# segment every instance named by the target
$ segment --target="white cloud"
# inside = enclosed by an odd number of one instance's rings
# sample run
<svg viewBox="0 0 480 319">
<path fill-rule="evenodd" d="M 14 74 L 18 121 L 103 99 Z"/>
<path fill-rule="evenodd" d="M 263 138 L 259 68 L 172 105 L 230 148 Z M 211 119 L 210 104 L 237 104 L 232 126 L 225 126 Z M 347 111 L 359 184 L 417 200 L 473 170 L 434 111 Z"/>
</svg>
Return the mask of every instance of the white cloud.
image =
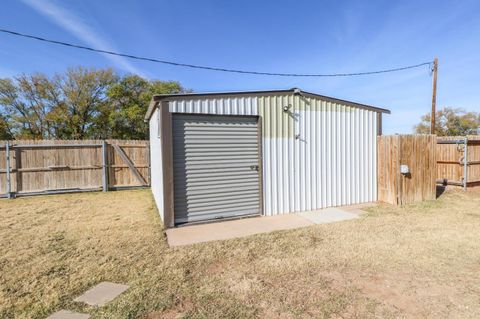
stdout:
<svg viewBox="0 0 480 319">
<path fill-rule="evenodd" d="M 27 5 L 39 13 L 43 15 L 82 41 L 94 48 L 109 51 L 115 51 L 108 41 L 96 33 L 83 19 L 67 9 L 60 6 L 51 1 L 41 0 L 21 0 Z M 102 54 L 108 59 L 117 67 L 122 69 L 128 72 L 137 74 L 145 77 L 145 75 L 138 69 L 129 63 L 125 58 L 106 54 Z"/>
</svg>

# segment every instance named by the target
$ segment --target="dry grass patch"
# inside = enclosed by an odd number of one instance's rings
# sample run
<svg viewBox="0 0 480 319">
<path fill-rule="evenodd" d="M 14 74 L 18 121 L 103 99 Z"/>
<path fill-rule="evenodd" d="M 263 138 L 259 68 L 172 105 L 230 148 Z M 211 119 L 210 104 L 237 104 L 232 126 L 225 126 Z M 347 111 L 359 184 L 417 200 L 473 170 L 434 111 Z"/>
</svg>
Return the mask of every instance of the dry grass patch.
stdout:
<svg viewBox="0 0 480 319">
<path fill-rule="evenodd" d="M 363 218 L 351 221 L 259 235 L 241 239 L 207 243 L 172 249 L 168 247 L 149 190 L 34 197 L 0 201 L 0 318 L 43 318 L 61 308 L 91 313 L 93 318 L 256 318 L 343 318 L 436 317 L 479 318 L 480 312 L 480 193 L 447 192 L 437 201 L 404 207 L 380 206 L 371 209 Z M 95 284 L 104 280 L 129 284 L 132 288 L 104 307 L 90 308 L 71 300 Z"/>
</svg>

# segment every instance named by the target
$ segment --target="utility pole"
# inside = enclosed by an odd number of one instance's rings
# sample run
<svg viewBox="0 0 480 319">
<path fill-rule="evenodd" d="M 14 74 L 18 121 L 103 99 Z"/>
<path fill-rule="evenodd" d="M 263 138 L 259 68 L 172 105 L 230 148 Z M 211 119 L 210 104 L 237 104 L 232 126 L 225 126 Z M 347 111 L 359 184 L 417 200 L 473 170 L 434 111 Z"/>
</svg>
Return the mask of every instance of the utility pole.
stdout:
<svg viewBox="0 0 480 319">
<path fill-rule="evenodd" d="M 433 83 L 432 102 L 431 119 L 430 132 L 431 134 L 435 134 L 436 119 L 436 101 L 437 81 L 438 60 L 436 56 L 433 63 L 433 70 L 432 68 L 433 76 Z"/>
</svg>

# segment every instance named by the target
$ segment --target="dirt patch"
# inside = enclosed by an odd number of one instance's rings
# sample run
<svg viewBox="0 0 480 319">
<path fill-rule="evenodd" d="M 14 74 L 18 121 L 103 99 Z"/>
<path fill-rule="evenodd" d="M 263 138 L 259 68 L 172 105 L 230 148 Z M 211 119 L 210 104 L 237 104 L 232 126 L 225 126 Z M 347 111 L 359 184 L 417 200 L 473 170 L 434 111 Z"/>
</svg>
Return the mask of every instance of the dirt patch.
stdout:
<svg viewBox="0 0 480 319">
<path fill-rule="evenodd" d="M 385 318 L 412 317 L 447 318 L 480 318 L 480 192 L 447 191 L 436 201 L 402 207 L 384 206 L 372 207 L 358 219 L 345 222 L 256 235 L 250 237 L 169 249 L 149 190 L 117 192 L 44 196 L 0 201 L 0 311 L 0 318 L 43 318 L 60 309 L 89 313 L 94 318 Z M 103 308 L 92 308 L 73 302 L 74 298 L 101 281 L 123 282 L 131 288 Z"/>
<path fill-rule="evenodd" d="M 348 273 L 330 272 L 323 275 L 331 279 L 335 288 L 340 290 L 346 287 L 356 287 L 363 295 L 389 307 L 391 311 L 397 311 L 405 315 L 412 316 L 421 314 L 422 310 L 417 298 L 411 296 L 408 291 L 409 285 L 404 282 L 410 280 L 409 276 L 402 277 L 400 274 L 392 277 L 384 275 L 364 273 Z"/>
</svg>

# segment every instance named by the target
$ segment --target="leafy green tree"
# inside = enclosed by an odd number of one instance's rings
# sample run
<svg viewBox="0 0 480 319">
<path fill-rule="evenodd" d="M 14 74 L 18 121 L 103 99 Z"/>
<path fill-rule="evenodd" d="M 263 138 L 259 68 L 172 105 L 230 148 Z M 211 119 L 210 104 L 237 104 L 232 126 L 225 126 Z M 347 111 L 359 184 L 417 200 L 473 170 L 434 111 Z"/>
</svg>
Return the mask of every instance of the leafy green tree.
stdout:
<svg viewBox="0 0 480 319">
<path fill-rule="evenodd" d="M 172 81 L 147 80 L 135 75 L 118 76 L 110 69 L 88 69 L 79 67 L 69 69 L 64 73 L 49 77 L 43 74 L 23 75 L 13 78 L 0 79 L 0 134 L 21 138 L 48 139 L 104 139 L 108 138 L 125 139 L 148 139 L 148 126 L 143 120 L 151 98 L 155 94 L 166 94 L 187 92 L 178 82 Z"/>
<path fill-rule="evenodd" d="M 0 140 L 9 140 L 13 138 L 7 121 L 4 117 L 0 115 Z"/>
<path fill-rule="evenodd" d="M 63 139 L 81 139 L 91 137 L 89 132 L 93 130 L 94 120 L 108 101 L 106 94 L 107 88 L 115 82 L 116 78 L 111 69 L 101 70 L 90 70 L 82 68 L 68 69 L 65 74 L 58 74 L 50 78 L 42 74 L 22 75 L 12 79 L 0 79 L 0 104 L 8 115 L 12 131 L 16 138 L 48 139 L 52 138 Z"/>
<path fill-rule="evenodd" d="M 455 136 L 476 135 L 480 133 L 480 113 L 472 112 L 466 112 L 465 109 L 446 107 L 436 112 L 436 120 L 435 133 L 439 136 Z M 430 133 L 430 126 L 431 114 L 429 113 L 421 117 L 421 122 L 414 127 L 416 133 L 421 134 L 426 134 Z"/>
<path fill-rule="evenodd" d="M 9 119 L 11 123 L 11 128 L 17 137 L 26 138 L 52 138 L 52 128 L 47 115 L 50 110 L 53 106 L 52 101 L 49 96 L 52 82 L 45 76 L 40 74 L 29 75 L 21 75 L 13 79 L 0 79 L 0 105 L 4 108 L 4 112 L 9 115 Z"/>
<path fill-rule="evenodd" d="M 144 122 L 144 117 L 151 99 L 154 94 L 169 94 L 187 92 L 178 82 L 172 81 L 149 81 L 138 76 L 134 75 L 126 75 L 108 89 L 108 96 L 110 100 L 110 109 L 105 111 L 109 112 L 108 119 L 108 123 L 105 127 L 110 130 L 109 134 L 112 138 L 125 139 L 148 139 L 148 124 Z"/>
<path fill-rule="evenodd" d="M 118 78 L 111 69 L 90 70 L 84 68 L 68 69 L 65 75 L 56 75 L 54 81 L 60 93 L 61 99 L 56 103 L 56 107 L 51 109 L 50 117 L 57 125 L 57 138 L 72 139 L 101 138 L 106 138 L 109 136 L 100 136 L 96 133 L 99 131 L 98 125 L 103 125 L 105 124 L 97 120 L 108 106 L 110 102 L 107 95 L 108 90 L 111 85 L 115 84 Z"/>
</svg>

